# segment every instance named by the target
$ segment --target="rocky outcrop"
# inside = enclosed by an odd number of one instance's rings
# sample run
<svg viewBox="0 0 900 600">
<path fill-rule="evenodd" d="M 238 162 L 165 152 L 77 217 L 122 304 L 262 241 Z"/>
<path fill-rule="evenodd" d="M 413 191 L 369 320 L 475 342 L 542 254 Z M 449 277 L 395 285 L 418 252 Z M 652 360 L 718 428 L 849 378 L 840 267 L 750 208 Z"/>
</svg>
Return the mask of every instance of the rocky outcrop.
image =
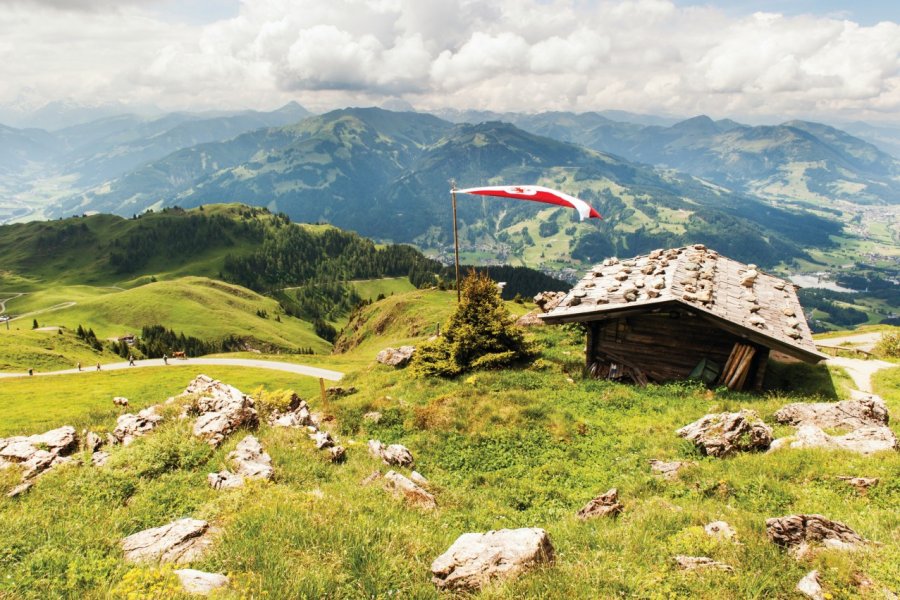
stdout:
<svg viewBox="0 0 900 600">
<path fill-rule="evenodd" d="M 199 558 L 211 543 L 208 522 L 201 520 L 184 518 L 163 526 L 141 531 L 125 538 L 120 542 L 126 562 L 149 562 L 153 561 L 177 563 L 186 563 Z"/>
<path fill-rule="evenodd" d="M 188 409 L 188 413 L 198 415 L 193 428 L 194 435 L 203 439 L 213 446 L 218 446 L 225 437 L 240 427 L 254 427 L 259 422 L 253 399 L 236 388 L 204 375 L 198 375 L 188 386 L 183 395 L 192 395 L 196 396 Z"/>
<path fill-rule="evenodd" d="M 864 427 L 878 427 L 887 426 L 889 419 L 887 408 L 883 400 L 877 396 L 866 394 L 861 394 L 853 399 L 832 403 L 792 403 L 782 408 L 775 413 L 775 419 L 780 423 L 798 426 L 810 425 L 825 429 L 856 429 Z"/>
<path fill-rule="evenodd" d="M 897 437 L 890 428 L 885 426 L 877 427 L 862 427 L 843 435 L 829 435 L 820 428 L 813 425 L 800 426 L 794 435 L 775 440 L 771 445 L 771 451 L 786 448 L 800 449 L 807 448 L 841 449 L 868 455 L 877 452 L 895 450 L 899 447 Z"/>
<path fill-rule="evenodd" d="M 436 508 L 436 501 L 434 496 L 416 483 L 410 479 L 401 474 L 391 470 L 386 473 L 384 477 L 388 486 L 395 494 L 403 496 L 406 501 L 410 504 L 421 508 L 430 509 Z"/>
<path fill-rule="evenodd" d="M 82 433 L 82 444 L 84 449 L 89 452 L 93 453 L 97 451 L 105 444 L 105 440 L 99 435 L 91 431 L 85 430 Z"/>
<path fill-rule="evenodd" d="M 738 412 L 730 413 L 709 414 L 677 431 L 678 435 L 694 443 L 704 454 L 715 457 L 724 457 L 740 451 L 755 451 L 768 449 L 772 441 L 772 429 L 761 420 L 755 412 L 746 409 Z"/>
<path fill-rule="evenodd" d="M 405 446 L 398 444 L 394 444 L 386 446 L 379 440 L 369 440 L 368 445 L 369 451 L 372 456 L 379 458 L 385 463 L 389 465 L 403 467 L 411 467 L 415 464 L 412 454 Z"/>
<path fill-rule="evenodd" d="M 386 348 L 380 351 L 376 357 L 376 361 L 382 364 L 395 367 L 403 367 L 407 365 L 411 359 L 415 351 L 415 346 L 402 346 L 398 348 Z"/>
<path fill-rule="evenodd" d="M 279 427 L 298 428 L 311 426 L 313 424 L 311 415 L 307 402 L 298 398 L 296 403 L 292 402 L 287 411 L 283 412 L 276 410 L 272 412 L 268 419 L 268 423 L 272 426 Z"/>
<path fill-rule="evenodd" d="M 539 317 L 541 310 L 534 310 L 520 317 L 515 321 L 515 325 L 522 327 L 532 327 L 544 325 L 544 322 Z"/>
<path fill-rule="evenodd" d="M 110 453 L 103 451 L 97 451 L 92 454 L 91 459 L 91 465 L 99 467 L 105 466 L 108 461 L 110 457 Z"/>
<path fill-rule="evenodd" d="M 817 514 L 804 514 L 766 519 L 766 529 L 769 539 L 774 543 L 780 546 L 795 550 L 810 544 L 820 544 L 829 548 L 849 550 L 854 549 L 866 543 L 866 540 L 846 525 Z"/>
<path fill-rule="evenodd" d="M 551 311 L 559 305 L 566 296 L 566 292 L 558 291 L 544 291 L 534 296 L 533 300 L 540 310 L 545 313 Z"/>
<path fill-rule="evenodd" d="M 77 449 L 78 443 L 74 427 L 64 426 L 44 433 L 28 436 L 17 436 L 9 438 L 0 438 L 0 469 L 16 464 L 21 465 L 23 471 L 22 476 L 24 481 L 30 479 L 50 468 L 70 461 L 69 455 Z"/>
<path fill-rule="evenodd" d="M 817 569 L 810 572 L 799 581 L 796 587 L 796 590 L 811 600 L 825 600 L 826 597 L 821 586 L 819 572 Z"/>
<path fill-rule="evenodd" d="M 477 590 L 492 580 L 511 578 L 530 568 L 553 561 L 554 551 L 548 534 L 541 528 L 523 528 L 492 531 L 484 533 L 466 533 L 460 536 L 445 553 L 436 558 L 431 565 L 433 583 L 439 588 L 449 590 Z"/>
<path fill-rule="evenodd" d="M 624 507 L 618 500 L 617 488 L 613 488 L 589 501 L 585 506 L 578 511 L 577 515 L 580 519 L 585 520 L 592 518 L 618 515 Z"/>
<path fill-rule="evenodd" d="M 224 470 L 217 473 L 210 473 L 207 477 L 209 484 L 215 489 L 231 489 L 243 486 L 245 479 L 271 480 L 274 476 L 274 470 L 271 463 L 271 457 L 265 452 L 257 439 L 253 435 L 248 435 L 238 444 L 234 451 L 230 452 L 228 456 L 235 466 L 235 472 Z"/>
<path fill-rule="evenodd" d="M 881 479 L 877 478 L 861 477 L 842 476 L 838 476 L 837 479 L 845 482 L 854 487 L 860 492 L 864 494 L 868 491 L 868 489 L 877 485 Z"/>
<path fill-rule="evenodd" d="M 230 582 L 228 577 L 222 574 L 205 572 L 192 569 L 178 569 L 173 572 L 179 579 L 183 589 L 189 594 L 200 595 L 208 595 L 214 591 L 228 586 Z"/>
<path fill-rule="evenodd" d="M 244 485 L 245 481 L 243 476 L 227 470 L 223 470 L 217 473 L 209 473 L 207 476 L 207 480 L 209 484 L 213 489 L 222 490 L 233 489 L 241 487 Z"/>
<path fill-rule="evenodd" d="M 652 471 L 660 475 L 667 480 L 676 480 L 680 471 L 685 468 L 697 464 L 692 461 L 666 461 L 651 459 L 649 462 Z"/>
<path fill-rule="evenodd" d="M 156 413 L 157 406 L 152 406 L 142 410 L 136 414 L 127 413 L 118 417 L 116 426 L 111 435 L 115 443 L 120 443 L 124 445 L 130 444 L 134 439 L 144 436 L 155 428 L 164 417 Z"/>
<path fill-rule="evenodd" d="M 708 557 L 697 557 L 682 555 L 678 555 L 673 558 L 680 569 L 688 571 L 717 570 L 728 572 L 732 572 L 733 568 L 729 565 L 712 559 Z"/>
</svg>

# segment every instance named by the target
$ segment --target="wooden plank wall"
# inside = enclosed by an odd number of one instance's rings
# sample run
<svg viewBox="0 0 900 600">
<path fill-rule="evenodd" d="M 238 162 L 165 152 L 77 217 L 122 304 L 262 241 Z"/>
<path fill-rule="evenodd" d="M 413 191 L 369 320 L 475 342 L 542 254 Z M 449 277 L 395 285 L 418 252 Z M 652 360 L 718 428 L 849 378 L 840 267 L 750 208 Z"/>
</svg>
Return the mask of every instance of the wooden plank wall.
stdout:
<svg viewBox="0 0 900 600">
<path fill-rule="evenodd" d="M 648 313 L 590 323 L 594 332 L 589 337 L 593 350 L 587 361 L 589 365 L 598 360 L 605 362 L 619 360 L 638 367 L 653 381 L 665 381 L 686 378 L 704 357 L 715 361 L 723 368 L 736 341 L 746 341 L 720 329 L 705 319 L 687 311 L 676 310 L 670 312 Z M 757 383 L 755 375 L 758 369 L 754 369 L 748 380 L 752 384 Z"/>
</svg>

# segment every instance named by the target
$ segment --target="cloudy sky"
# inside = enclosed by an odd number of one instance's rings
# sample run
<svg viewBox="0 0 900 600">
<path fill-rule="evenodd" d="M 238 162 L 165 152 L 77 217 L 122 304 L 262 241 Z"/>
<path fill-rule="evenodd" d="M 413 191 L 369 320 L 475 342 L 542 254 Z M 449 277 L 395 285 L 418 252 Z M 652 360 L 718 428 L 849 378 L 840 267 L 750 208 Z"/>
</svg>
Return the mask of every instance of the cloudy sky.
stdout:
<svg viewBox="0 0 900 600">
<path fill-rule="evenodd" d="M 895 0 L 622 0 L 0 0 L 0 110 L 27 110 L 57 99 L 92 105 L 156 106 L 165 110 L 192 109 L 274 108 L 292 99 L 317 112 L 350 105 L 410 105 L 422 110 L 449 108 L 534 112 L 549 110 L 581 111 L 611 109 L 688 116 L 700 113 L 763 122 L 795 117 L 900 122 L 900 3 Z"/>
</svg>

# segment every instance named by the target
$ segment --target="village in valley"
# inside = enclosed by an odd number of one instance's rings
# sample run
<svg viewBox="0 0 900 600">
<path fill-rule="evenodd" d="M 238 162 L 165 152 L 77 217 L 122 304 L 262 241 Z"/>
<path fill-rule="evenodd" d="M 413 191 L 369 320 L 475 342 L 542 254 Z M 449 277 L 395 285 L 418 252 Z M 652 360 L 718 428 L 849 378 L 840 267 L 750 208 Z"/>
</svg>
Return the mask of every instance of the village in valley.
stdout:
<svg viewBox="0 0 900 600">
<path fill-rule="evenodd" d="M 752 8 L 715 0 L 487 3 L 277 2 L 0 3 L 0 66 L 6 86 L 0 93 L 0 599 L 501 599 L 899 599 L 900 591 L 900 98 L 900 14 L 892 3 L 804 2 Z"/>
</svg>

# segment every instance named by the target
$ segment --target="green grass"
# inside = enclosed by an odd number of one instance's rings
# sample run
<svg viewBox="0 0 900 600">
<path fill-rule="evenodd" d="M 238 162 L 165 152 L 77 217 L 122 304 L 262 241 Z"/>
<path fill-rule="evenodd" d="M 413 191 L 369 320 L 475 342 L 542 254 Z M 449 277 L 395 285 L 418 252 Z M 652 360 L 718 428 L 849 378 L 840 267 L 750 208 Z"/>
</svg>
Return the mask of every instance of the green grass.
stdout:
<svg viewBox="0 0 900 600">
<path fill-rule="evenodd" d="M 86 367 L 99 362 L 106 362 L 122 359 L 107 351 L 96 351 L 74 335 L 71 331 L 63 330 L 61 334 L 56 331 L 23 330 L 13 329 L 6 331 L 4 327 L 0 327 L 0 372 L 24 371 L 31 368 L 39 372 L 74 368 L 79 361 Z"/>
<path fill-rule="evenodd" d="M 388 296 L 408 292 L 415 289 L 407 277 L 395 277 L 393 278 L 384 278 L 365 280 L 359 280 L 350 282 L 356 292 L 361 298 L 374 301 L 379 295 Z"/>
<path fill-rule="evenodd" d="M 321 405 L 315 379 L 243 369 L 205 367 L 203 371 L 246 390 L 293 387 L 310 400 L 313 409 L 335 417 L 328 425 L 350 452 L 346 465 L 330 465 L 301 431 L 260 428 L 257 434 L 276 465 L 277 481 L 219 493 L 206 485 L 205 474 L 227 466 L 227 454 L 244 435 L 240 431 L 216 451 L 190 438 L 189 424 L 175 420 L 127 448 L 115 449 L 109 468 L 72 465 L 46 473 L 26 496 L 13 501 L 0 496 L 0 598 L 106 598 L 134 567 L 122 563 L 118 542 L 120 537 L 185 516 L 208 519 L 223 530 L 211 553 L 191 567 L 232 574 L 237 586 L 226 597 L 305 598 L 439 597 L 430 581 L 429 564 L 463 532 L 526 526 L 546 527 L 557 551 L 555 564 L 476 594 L 484 598 L 757 598 L 792 597 L 795 583 L 813 567 L 821 570 L 826 590 L 836 597 L 862 597 L 853 575 L 862 571 L 880 587 L 898 589 L 900 487 L 895 482 L 900 456 L 893 452 L 870 458 L 842 452 L 800 451 L 744 455 L 724 460 L 701 457 L 673 431 L 708 412 L 752 407 L 771 423 L 772 413 L 797 395 L 721 393 L 683 384 L 641 388 L 580 378 L 582 337 L 561 328 L 541 328 L 535 334 L 544 348 L 543 359 L 531 367 L 473 374 L 454 380 L 413 378 L 408 372 L 374 364 L 373 349 L 407 339 L 414 314 L 427 324 L 444 314 L 453 293 L 411 293 L 416 306 L 397 311 L 398 297 L 382 302 L 401 318 L 345 355 L 309 358 L 350 371 L 342 385 L 357 386 L 357 394 Z M 161 401 L 182 389 L 195 373 L 191 368 L 174 368 L 7 381 L 0 386 L 0 435 L 35 432 L 65 423 L 109 429 L 115 420 L 111 396 L 126 395 L 136 408 Z M 843 522 L 882 544 L 847 556 L 830 550 L 800 563 L 772 545 L 765 537 L 765 518 L 812 511 Z M 408 445 L 416 458 L 416 468 L 430 479 L 440 508 L 428 514 L 406 507 L 376 484 L 364 487 L 359 482 L 381 465 L 368 456 L 364 443 L 371 438 Z M 581 522 L 574 515 L 585 502 L 614 486 L 626 508 L 620 518 Z M 707 555 L 736 566 L 732 575 L 683 574 L 675 570 L 671 557 L 679 553 Z M 699 463 L 672 483 L 650 474 L 648 459 L 692 459 Z M 713 542 L 697 531 L 704 523 L 724 518 L 738 531 L 741 545 Z M 881 477 L 883 481 L 864 497 L 835 477 L 849 474 Z M 15 470 L 0 471 L 0 493 L 15 484 Z M 895 377 L 880 374 L 876 385 L 897 390 Z M 891 413 L 899 414 L 900 397 L 886 393 Z M 361 417 L 371 409 L 383 413 L 377 425 Z"/>
</svg>

